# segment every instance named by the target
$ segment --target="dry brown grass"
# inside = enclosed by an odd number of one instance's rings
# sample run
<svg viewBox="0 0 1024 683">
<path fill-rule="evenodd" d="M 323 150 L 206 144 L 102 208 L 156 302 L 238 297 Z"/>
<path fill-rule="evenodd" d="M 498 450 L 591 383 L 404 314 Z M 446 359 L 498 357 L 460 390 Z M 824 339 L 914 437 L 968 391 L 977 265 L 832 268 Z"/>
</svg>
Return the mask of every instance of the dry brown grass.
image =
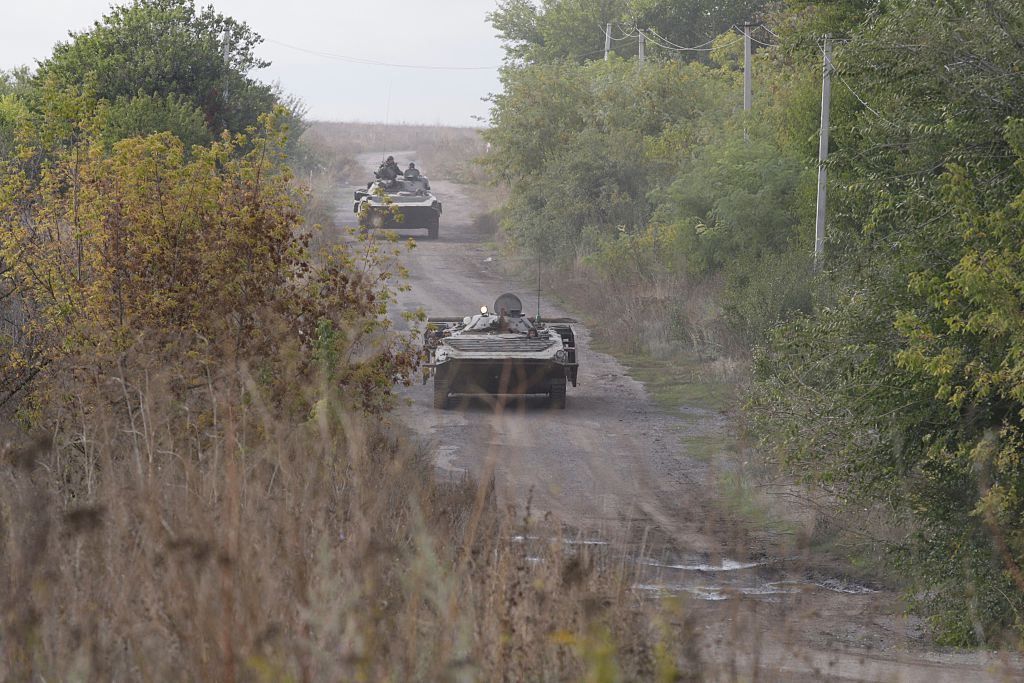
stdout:
<svg viewBox="0 0 1024 683">
<path fill-rule="evenodd" d="M 522 511 L 497 511 L 488 482 L 437 481 L 430 458 L 405 438 L 341 408 L 347 402 L 322 386 L 301 389 L 317 406 L 308 420 L 288 421 L 265 397 L 246 367 L 212 369 L 207 384 L 182 390 L 172 365 L 127 357 L 120 377 L 102 377 L 83 371 L 64 387 L 76 396 L 51 433 L 34 438 L 8 430 L 0 458 L 0 583 L 2 590 L 0 680 L 555 680 L 678 679 L 701 673 L 686 633 L 664 627 L 651 609 L 637 602 L 624 577 L 590 548 L 563 544 L 554 525 L 535 526 Z"/>
</svg>

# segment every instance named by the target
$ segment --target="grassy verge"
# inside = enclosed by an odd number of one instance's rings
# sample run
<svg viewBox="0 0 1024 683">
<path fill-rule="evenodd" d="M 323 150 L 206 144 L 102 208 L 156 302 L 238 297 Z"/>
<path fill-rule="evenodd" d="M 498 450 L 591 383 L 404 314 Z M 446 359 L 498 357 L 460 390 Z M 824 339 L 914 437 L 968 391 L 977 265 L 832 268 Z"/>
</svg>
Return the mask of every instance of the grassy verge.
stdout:
<svg viewBox="0 0 1024 683">
<path fill-rule="evenodd" d="M 656 405 L 678 421 L 679 456 L 704 462 L 713 469 L 714 499 L 728 516 L 752 534 L 770 536 L 782 541 L 799 539 L 802 524 L 793 510 L 785 510 L 761 487 L 757 476 L 748 465 L 752 454 L 744 439 L 743 427 L 739 417 L 743 392 L 741 378 L 723 377 L 715 360 L 701 358 L 694 352 L 677 351 L 670 358 L 657 358 L 649 353 L 620 349 L 605 339 L 597 338 L 593 349 L 612 355 L 626 367 L 629 375 L 643 384 Z"/>
<path fill-rule="evenodd" d="M 695 408 L 703 410 L 723 412 L 734 410 L 738 403 L 739 387 L 735 382 L 709 377 L 709 366 L 693 354 L 679 354 L 669 359 L 659 359 L 643 353 L 617 351 L 614 346 L 600 339 L 594 346 L 595 350 L 611 354 L 629 368 L 629 374 L 644 384 L 656 403 L 668 412 L 676 413 Z"/>
</svg>

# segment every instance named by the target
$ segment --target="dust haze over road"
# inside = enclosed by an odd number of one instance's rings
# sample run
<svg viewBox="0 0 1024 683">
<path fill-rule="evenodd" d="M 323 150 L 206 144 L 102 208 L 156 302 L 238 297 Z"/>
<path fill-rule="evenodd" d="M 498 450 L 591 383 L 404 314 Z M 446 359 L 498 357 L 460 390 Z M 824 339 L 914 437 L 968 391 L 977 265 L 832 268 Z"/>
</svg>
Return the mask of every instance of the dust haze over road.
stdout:
<svg viewBox="0 0 1024 683">
<path fill-rule="evenodd" d="M 566 410 L 550 409 L 542 396 L 500 404 L 492 399 L 455 397 L 453 407 L 443 412 L 432 407 L 432 383 L 418 384 L 403 392 L 409 403 L 399 411 L 403 420 L 436 454 L 438 477 L 470 475 L 484 482 L 493 478 L 499 505 L 514 506 L 522 517 L 528 504 L 533 520 L 548 515 L 569 527 L 576 542 L 607 546 L 635 565 L 637 599 L 687 595 L 689 608 L 700 614 L 703 646 L 712 658 L 731 659 L 743 679 L 760 666 L 763 680 L 846 680 L 905 681 L 1018 680 L 1021 661 L 979 652 L 940 652 L 924 644 L 921 622 L 901 617 L 897 595 L 825 573 L 808 557 L 775 557 L 770 544 L 727 517 L 715 500 L 715 474 L 707 462 L 687 455 L 684 438 L 697 432 L 715 436 L 730 428 L 728 416 L 697 406 L 688 406 L 685 417 L 659 408 L 619 361 L 592 348 L 592 333 L 582 325 L 575 325 L 580 362 L 579 387 L 569 389 Z M 399 233 L 417 238 L 417 245 L 405 258 L 411 290 L 400 293 L 396 324 L 405 325 L 398 313 L 420 309 L 437 316 L 468 315 L 506 291 L 518 294 L 531 316 L 536 305 L 535 269 L 524 263 L 522 277 L 510 277 L 490 236 L 477 231 L 475 219 L 484 209 L 475 189 L 431 175 L 432 190 L 444 204 L 439 240 L 427 240 L 423 230 Z M 561 309 L 541 295 L 543 317 L 574 317 L 574 311 Z M 751 641 L 750 652 L 721 651 L 738 638 Z M 368 175 L 380 155 L 361 156 Z M 541 282 L 542 293 L 558 285 L 549 278 Z M 413 152 L 394 153 L 400 164 Z"/>
</svg>

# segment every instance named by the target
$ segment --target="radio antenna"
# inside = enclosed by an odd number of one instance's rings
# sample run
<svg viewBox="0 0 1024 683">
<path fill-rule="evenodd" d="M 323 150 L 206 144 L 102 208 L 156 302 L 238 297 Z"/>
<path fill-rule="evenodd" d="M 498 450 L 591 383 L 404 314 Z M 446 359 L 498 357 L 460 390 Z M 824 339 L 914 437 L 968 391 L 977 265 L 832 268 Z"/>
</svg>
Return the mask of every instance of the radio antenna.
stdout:
<svg viewBox="0 0 1024 683">
<path fill-rule="evenodd" d="M 538 324 L 541 319 L 541 257 L 540 252 L 538 249 L 537 260 L 537 311 L 536 320 Z"/>
<path fill-rule="evenodd" d="M 390 109 L 392 96 L 393 82 L 391 82 L 388 87 L 388 91 L 386 103 L 385 125 L 384 136 L 385 136 L 384 143 L 385 148 L 382 152 L 381 162 L 383 163 L 387 154 L 386 147 L 388 133 L 388 129 L 390 122 Z"/>
</svg>

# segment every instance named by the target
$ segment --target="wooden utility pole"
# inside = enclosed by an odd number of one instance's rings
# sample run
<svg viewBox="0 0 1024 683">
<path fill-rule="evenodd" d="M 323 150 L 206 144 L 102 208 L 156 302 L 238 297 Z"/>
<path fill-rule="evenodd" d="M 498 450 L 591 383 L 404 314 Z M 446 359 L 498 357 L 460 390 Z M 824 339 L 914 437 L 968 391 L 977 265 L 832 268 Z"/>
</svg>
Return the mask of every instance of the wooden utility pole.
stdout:
<svg viewBox="0 0 1024 683">
<path fill-rule="evenodd" d="M 751 42 L 750 30 L 751 26 L 748 22 L 743 25 L 744 39 L 744 111 L 750 111 L 752 104 Z"/>
<path fill-rule="evenodd" d="M 605 42 L 604 49 L 604 60 L 608 62 L 611 45 L 611 34 L 612 24 L 610 21 L 606 26 Z"/>
<path fill-rule="evenodd" d="M 822 97 L 819 148 L 819 157 L 814 252 L 814 263 L 816 269 L 821 269 L 824 253 L 826 211 L 827 191 L 827 173 L 826 164 L 828 155 L 830 118 L 830 107 L 832 60 L 832 49 L 830 35 L 824 35 L 823 50 L 824 57 L 823 66 Z"/>
<path fill-rule="evenodd" d="M 642 31 L 638 31 L 639 35 L 639 46 L 638 50 L 639 64 L 642 67 L 645 61 L 645 42 L 646 40 L 645 35 Z"/>
</svg>

